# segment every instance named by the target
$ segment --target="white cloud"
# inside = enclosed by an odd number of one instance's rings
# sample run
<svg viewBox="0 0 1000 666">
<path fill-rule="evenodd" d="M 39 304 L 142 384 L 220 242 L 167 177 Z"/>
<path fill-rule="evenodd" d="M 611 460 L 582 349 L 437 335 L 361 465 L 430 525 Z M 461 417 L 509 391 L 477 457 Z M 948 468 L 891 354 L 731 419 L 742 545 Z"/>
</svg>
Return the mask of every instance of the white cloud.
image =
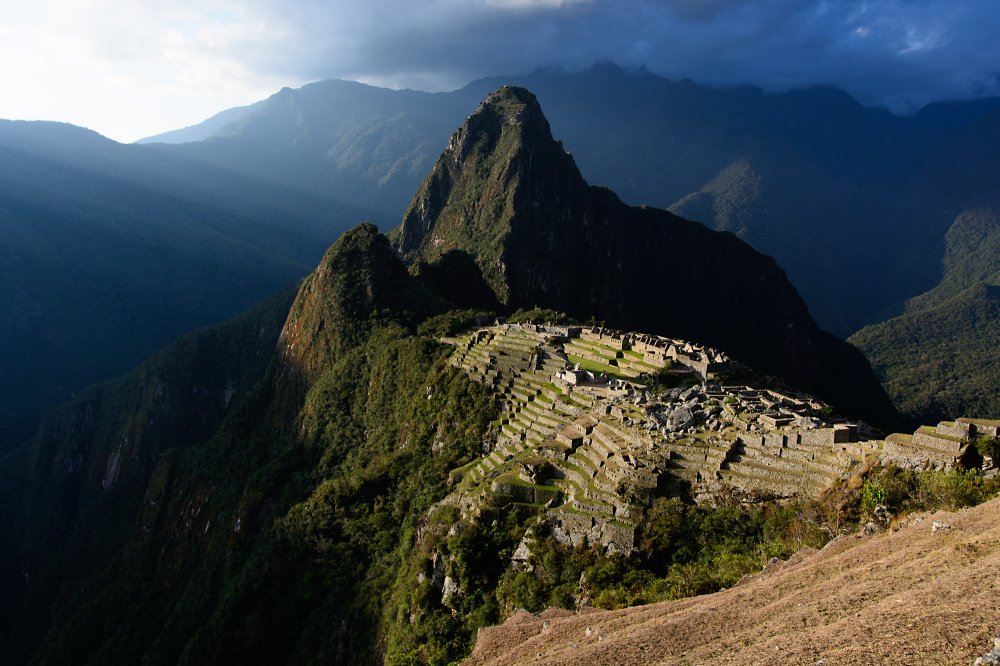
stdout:
<svg viewBox="0 0 1000 666">
<path fill-rule="evenodd" d="M 196 122 L 223 109 L 256 101 L 285 85 L 300 85 L 306 80 L 290 76 L 276 76 L 249 65 L 240 52 L 256 48 L 274 49 L 288 38 L 280 26 L 270 26 L 263 16 L 248 14 L 236 3 L 134 2 L 51 0 L 34 4 L 34 13 L 0 11 L 0 21 L 7 31 L 0 43 L 0 59 L 7 64 L 0 71 L 0 86 L 10 93 L 0 98 L 0 117 L 60 120 L 89 127 L 113 138 L 125 141 Z"/>
<path fill-rule="evenodd" d="M 903 108 L 935 98 L 998 94 L 1000 5 L 976 0 L 547 0 L 225 0 L 42 0 L 0 8 L 0 82 L 6 94 L 0 99 L 0 117 L 57 119 L 88 126 L 116 139 L 128 140 L 199 121 L 222 109 L 259 100 L 285 85 L 295 86 L 319 78 L 340 77 L 399 87 L 447 90 L 480 76 L 527 72 L 539 66 L 585 67 L 604 57 L 625 65 L 646 65 L 656 73 L 712 85 L 751 83 L 774 89 L 819 83 L 841 86 L 866 103 L 884 103 Z"/>
</svg>

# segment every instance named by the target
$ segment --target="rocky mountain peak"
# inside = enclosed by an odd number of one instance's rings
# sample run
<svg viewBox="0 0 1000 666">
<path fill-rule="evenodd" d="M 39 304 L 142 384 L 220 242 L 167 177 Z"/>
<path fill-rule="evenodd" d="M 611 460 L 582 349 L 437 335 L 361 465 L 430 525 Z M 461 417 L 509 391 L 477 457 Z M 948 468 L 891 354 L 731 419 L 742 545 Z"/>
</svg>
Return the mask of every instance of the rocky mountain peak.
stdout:
<svg viewBox="0 0 1000 666">
<path fill-rule="evenodd" d="M 451 137 L 445 150 L 417 192 L 404 217 L 396 243 L 397 249 L 406 260 L 421 259 L 433 261 L 451 250 L 473 255 L 500 302 L 507 303 L 510 293 L 505 266 L 510 234 L 517 223 L 526 224 L 534 217 L 532 208 L 538 208 L 538 201 L 531 202 L 526 192 L 548 189 L 538 179 L 547 180 L 558 174 L 558 181 L 571 183 L 577 188 L 586 186 L 573 160 L 553 137 L 548 123 L 534 94 L 515 86 L 504 86 L 486 97 L 477 109 Z M 546 192 L 545 199 L 560 200 L 558 192 Z"/>
</svg>

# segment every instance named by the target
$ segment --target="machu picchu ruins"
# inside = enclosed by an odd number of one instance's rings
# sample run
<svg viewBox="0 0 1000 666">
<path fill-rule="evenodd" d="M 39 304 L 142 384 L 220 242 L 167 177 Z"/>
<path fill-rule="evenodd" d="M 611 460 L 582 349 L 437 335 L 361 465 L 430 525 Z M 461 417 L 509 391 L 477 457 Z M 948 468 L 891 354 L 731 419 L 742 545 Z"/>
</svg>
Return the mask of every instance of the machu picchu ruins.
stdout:
<svg viewBox="0 0 1000 666">
<path fill-rule="evenodd" d="M 485 444 L 482 458 L 450 474 L 456 489 L 451 501 L 459 503 L 464 515 L 476 515 L 512 502 L 544 506 L 551 533 L 561 542 L 586 545 L 600 543 L 611 552 L 630 553 L 643 509 L 657 495 L 691 496 L 697 501 L 714 501 L 721 492 L 746 502 L 820 495 L 829 485 L 874 464 L 893 465 L 915 469 L 950 469 L 960 462 L 966 465 L 977 455 L 968 442 L 977 435 L 995 437 L 1000 422 L 960 419 L 879 440 L 865 422 L 848 422 L 820 399 L 791 390 L 779 379 L 759 374 L 721 352 L 686 341 L 590 326 L 549 326 L 480 321 L 477 328 L 444 340 L 456 346 L 450 362 L 493 391 L 501 404 L 501 417 L 495 424 L 495 441 Z"/>
</svg>

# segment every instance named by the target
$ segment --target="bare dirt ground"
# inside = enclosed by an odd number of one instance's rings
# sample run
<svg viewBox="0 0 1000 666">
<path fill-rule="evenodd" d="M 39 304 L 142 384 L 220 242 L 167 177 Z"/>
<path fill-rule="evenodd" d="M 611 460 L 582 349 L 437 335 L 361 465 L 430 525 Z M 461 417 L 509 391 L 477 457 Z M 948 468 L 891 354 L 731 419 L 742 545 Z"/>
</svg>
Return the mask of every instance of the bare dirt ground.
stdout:
<svg viewBox="0 0 1000 666">
<path fill-rule="evenodd" d="M 503 625 L 482 629 L 467 666 L 534 664 L 589 664 L 615 666 L 658 664 L 822 665 L 873 664 L 970 664 L 993 648 L 993 638 L 1000 629 L 1000 498 L 956 513 L 914 514 L 893 534 L 839 537 L 820 551 L 806 549 L 785 562 L 773 562 L 758 575 L 745 578 L 737 587 L 714 594 L 616 611 L 591 611 L 578 614 L 552 608 L 538 616 L 520 610 Z M 935 520 L 951 526 L 933 531 Z"/>
</svg>

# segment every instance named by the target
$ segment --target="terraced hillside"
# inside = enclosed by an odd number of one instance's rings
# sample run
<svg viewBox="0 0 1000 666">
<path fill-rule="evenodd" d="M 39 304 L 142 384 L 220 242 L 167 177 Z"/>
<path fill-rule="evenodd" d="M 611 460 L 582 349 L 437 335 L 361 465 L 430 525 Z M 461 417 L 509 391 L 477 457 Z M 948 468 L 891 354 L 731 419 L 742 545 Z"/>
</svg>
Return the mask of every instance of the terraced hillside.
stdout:
<svg viewBox="0 0 1000 666">
<path fill-rule="evenodd" d="M 611 549 L 631 553 L 635 529 L 645 507 L 656 495 L 693 495 L 710 500 L 720 492 L 735 493 L 746 499 L 819 495 L 827 486 L 883 456 L 883 446 L 863 423 L 849 423 L 832 415 L 829 407 L 816 398 L 787 390 L 774 378 L 759 376 L 721 353 L 683 341 L 598 328 L 505 324 L 479 328 L 447 341 L 457 345 L 450 362 L 493 390 L 501 402 L 501 418 L 495 423 L 496 443 L 478 460 L 451 473 L 458 492 L 451 499 L 469 516 L 515 503 L 544 505 L 555 536 L 566 542 L 589 544 L 599 542 Z M 939 448 L 920 459 L 947 467 L 960 452 Z"/>
</svg>

